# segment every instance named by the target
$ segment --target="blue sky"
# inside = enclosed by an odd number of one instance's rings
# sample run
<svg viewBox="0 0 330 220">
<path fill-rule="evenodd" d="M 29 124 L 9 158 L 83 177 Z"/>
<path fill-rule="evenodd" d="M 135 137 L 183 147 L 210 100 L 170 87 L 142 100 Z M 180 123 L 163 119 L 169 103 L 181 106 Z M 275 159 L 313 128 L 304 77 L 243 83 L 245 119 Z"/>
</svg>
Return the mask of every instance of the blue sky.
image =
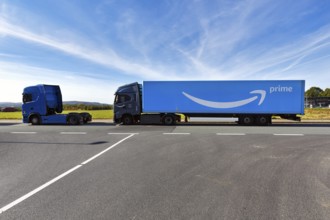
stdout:
<svg viewBox="0 0 330 220">
<path fill-rule="evenodd" d="M 21 93 L 24 87 L 37 84 L 56 84 L 61 86 L 64 100 L 96 101 L 106 103 L 112 103 L 115 90 L 120 85 L 142 80 L 253 80 L 302 79 L 306 80 L 306 88 L 317 86 L 323 89 L 330 88 L 330 0 L 301 0 L 297 1 L 281 0 L 272 1 L 262 0 L 121 0 L 35 0 L 31 1 L 21 0 L 0 0 L 0 101 L 21 102 Z"/>
</svg>

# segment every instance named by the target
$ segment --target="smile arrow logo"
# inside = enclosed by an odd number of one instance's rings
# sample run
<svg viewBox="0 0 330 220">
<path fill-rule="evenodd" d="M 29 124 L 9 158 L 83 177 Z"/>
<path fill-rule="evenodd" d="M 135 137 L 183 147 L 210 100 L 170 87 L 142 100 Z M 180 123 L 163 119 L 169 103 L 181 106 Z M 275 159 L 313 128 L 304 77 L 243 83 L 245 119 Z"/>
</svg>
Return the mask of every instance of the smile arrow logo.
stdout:
<svg viewBox="0 0 330 220">
<path fill-rule="evenodd" d="M 201 105 L 213 108 L 233 108 L 243 106 L 252 102 L 258 99 L 258 95 L 252 97 L 247 99 L 231 102 L 218 102 L 210 101 L 198 98 L 190 95 L 190 94 L 183 92 L 181 93 L 184 95 L 189 99 Z M 264 90 L 253 90 L 255 91 L 251 91 L 250 94 L 260 94 L 261 96 L 258 105 L 261 105 L 263 102 L 266 96 L 266 91 Z"/>
</svg>

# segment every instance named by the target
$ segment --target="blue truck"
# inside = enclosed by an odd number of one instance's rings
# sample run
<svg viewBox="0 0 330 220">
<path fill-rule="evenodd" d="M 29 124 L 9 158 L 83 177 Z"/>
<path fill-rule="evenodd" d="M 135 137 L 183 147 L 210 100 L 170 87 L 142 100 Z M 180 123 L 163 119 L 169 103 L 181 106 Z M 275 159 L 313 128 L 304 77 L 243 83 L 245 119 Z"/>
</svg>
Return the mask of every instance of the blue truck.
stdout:
<svg viewBox="0 0 330 220">
<path fill-rule="evenodd" d="M 22 107 L 23 123 L 30 123 L 34 125 L 45 124 L 65 124 L 76 125 L 89 122 L 92 120 L 92 116 L 86 112 L 80 113 L 58 114 L 62 112 L 63 108 L 62 96 L 60 88 L 58 85 L 37 85 L 24 88 L 23 93 L 23 102 Z"/>
<path fill-rule="evenodd" d="M 114 122 L 126 124 L 161 124 L 170 125 L 174 124 L 181 119 L 181 115 L 187 116 L 184 118 L 195 117 L 231 117 L 238 118 L 238 123 L 245 125 L 267 125 L 272 123 L 272 116 L 280 116 L 280 118 L 300 121 L 299 115 L 304 115 L 304 100 L 305 80 L 252 80 L 250 81 L 144 81 L 143 84 L 135 83 L 124 85 L 118 88 L 115 94 L 114 107 Z"/>
</svg>

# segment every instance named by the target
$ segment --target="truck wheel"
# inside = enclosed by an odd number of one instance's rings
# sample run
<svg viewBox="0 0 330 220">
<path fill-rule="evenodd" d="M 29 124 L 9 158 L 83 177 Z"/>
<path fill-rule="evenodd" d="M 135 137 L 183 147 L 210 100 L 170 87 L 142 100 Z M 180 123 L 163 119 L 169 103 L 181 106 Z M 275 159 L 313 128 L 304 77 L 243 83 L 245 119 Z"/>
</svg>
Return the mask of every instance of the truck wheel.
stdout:
<svg viewBox="0 0 330 220">
<path fill-rule="evenodd" d="M 77 115 L 71 114 L 72 115 L 68 115 L 68 117 L 67 121 L 69 125 L 78 125 L 79 123 L 79 117 Z"/>
<path fill-rule="evenodd" d="M 86 124 L 91 121 L 92 121 L 92 116 L 87 112 L 83 112 L 78 114 L 83 118 L 83 123 Z"/>
<path fill-rule="evenodd" d="M 249 115 L 245 115 L 247 116 L 241 116 L 240 119 L 240 124 L 247 125 L 252 125 L 254 122 L 254 117 Z"/>
<path fill-rule="evenodd" d="M 126 115 L 122 117 L 122 123 L 125 125 L 132 125 L 133 123 L 133 121 L 132 116 L 128 115 Z"/>
<path fill-rule="evenodd" d="M 257 124 L 261 126 L 265 126 L 268 125 L 269 121 L 269 117 L 267 116 L 260 116 L 258 117 L 257 118 Z"/>
<path fill-rule="evenodd" d="M 41 121 L 39 116 L 35 115 L 30 117 L 30 121 L 32 125 L 39 125 Z"/>
<path fill-rule="evenodd" d="M 175 124 L 175 121 L 173 116 L 171 115 L 165 115 L 163 119 L 163 124 L 166 125 L 171 125 Z"/>
</svg>

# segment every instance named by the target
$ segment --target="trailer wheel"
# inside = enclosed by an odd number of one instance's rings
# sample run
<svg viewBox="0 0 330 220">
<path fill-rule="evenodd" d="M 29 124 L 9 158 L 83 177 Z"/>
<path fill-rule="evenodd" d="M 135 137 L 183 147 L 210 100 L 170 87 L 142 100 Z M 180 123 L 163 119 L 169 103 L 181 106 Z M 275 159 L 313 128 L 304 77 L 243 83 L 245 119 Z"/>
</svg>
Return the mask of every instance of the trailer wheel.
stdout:
<svg viewBox="0 0 330 220">
<path fill-rule="evenodd" d="M 175 124 L 175 120 L 173 116 L 171 115 L 165 115 L 163 119 L 163 124 L 166 125 L 171 125 Z"/>
<path fill-rule="evenodd" d="M 124 115 L 122 118 L 122 123 L 125 125 L 132 125 L 133 124 L 133 120 L 132 116 L 128 115 Z"/>
<path fill-rule="evenodd" d="M 241 116 L 240 119 L 240 124 L 247 125 L 252 125 L 254 122 L 254 117 L 250 115 L 244 115 L 246 116 Z"/>
<path fill-rule="evenodd" d="M 34 116 L 30 116 L 30 121 L 32 125 L 39 125 L 41 122 L 40 117 L 37 115 L 32 115 Z"/>
<path fill-rule="evenodd" d="M 260 115 L 262 116 L 258 116 L 257 119 L 257 124 L 261 126 L 265 126 L 268 125 L 269 121 L 269 117 L 268 116 Z"/>
</svg>

